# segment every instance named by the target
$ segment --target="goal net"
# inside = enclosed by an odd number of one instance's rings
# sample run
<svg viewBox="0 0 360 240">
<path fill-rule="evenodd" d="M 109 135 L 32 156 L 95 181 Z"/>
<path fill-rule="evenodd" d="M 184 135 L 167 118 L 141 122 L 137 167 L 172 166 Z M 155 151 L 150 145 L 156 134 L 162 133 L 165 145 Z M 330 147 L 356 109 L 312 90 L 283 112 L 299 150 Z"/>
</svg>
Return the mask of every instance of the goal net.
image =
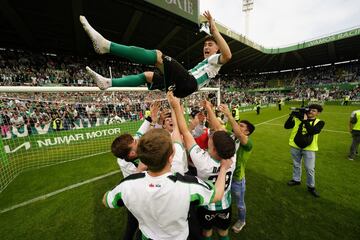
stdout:
<svg viewBox="0 0 360 240">
<path fill-rule="evenodd" d="M 15 177 L 25 171 L 82 159 L 103 154 L 109 152 L 112 141 L 119 135 L 123 133 L 134 134 L 149 112 L 150 104 L 155 100 L 160 100 L 163 108 L 168 106 L 165 93 L 158 91 L 149 91 L 145 88 L 111 88 L 106 91 L 101 91 L 95 87 L 0 87 L 0 120 L 1 125 L 0 154 L 0 192 L 2 192 Z M 185 112 L 190 113 L 192 107 L 199 106 L 200 100 L 211 97 L 215 105 L 220 102 L 220 88 L 203 88 L 202 90 L 184 99 Z"/>
</svg>

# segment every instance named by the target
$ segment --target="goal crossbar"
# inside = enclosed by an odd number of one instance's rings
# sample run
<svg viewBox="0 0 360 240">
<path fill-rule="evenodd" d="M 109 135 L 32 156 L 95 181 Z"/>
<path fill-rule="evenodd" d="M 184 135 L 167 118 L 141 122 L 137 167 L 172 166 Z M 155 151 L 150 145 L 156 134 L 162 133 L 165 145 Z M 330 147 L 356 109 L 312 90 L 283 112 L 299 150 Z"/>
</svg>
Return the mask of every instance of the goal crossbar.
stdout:
<svg viewBox="0 0 360 240">
<path fill-rule="evenodd" d="M 0 86 L 0 93 L 13 93 L 36 92 L 102 92 L 107 91 L 105 92 L 127 91 L 151 91 L 146 87 L 111 87 L 105 90 L 101 90 L 97 87 L 83 87 L 61 86 L 46 87 L 34 86 Z M 219 106 L 221 97 L 220 90 L 220 88 L 213 88 L 205 87 L 207 88 L 202 88 L 198 91 L 202 92 L 211 91 L 216 91 L 217 93 L 217 99 L 218 101 L 217 103 Z"/>
</svg>

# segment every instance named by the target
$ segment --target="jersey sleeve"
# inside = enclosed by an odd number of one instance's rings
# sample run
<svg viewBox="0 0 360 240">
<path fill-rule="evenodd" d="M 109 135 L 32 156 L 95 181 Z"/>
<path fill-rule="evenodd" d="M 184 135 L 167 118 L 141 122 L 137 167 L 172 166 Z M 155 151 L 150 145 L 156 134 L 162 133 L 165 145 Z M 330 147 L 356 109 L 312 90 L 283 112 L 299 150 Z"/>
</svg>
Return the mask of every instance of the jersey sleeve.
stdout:
<svg viewBox="0 0 360 240">
<path fill-rule="evenodd" d="M 251 151 L 253 147 L 253 143 L 251 139 L 249 137 L 248 140 L 247 144 L 243 145 L 242 145 L 244 149 L 244 150 L 249 151 Z"/>
<path fill-rule="evenodd" d="M 209 158 L 209 153 L 206 151 L 200 148 L 199 145 L 196 144 L 192 146 L 189 152 L 190 157 L 196 168 L 199 172 L 207 172 L 212 171 L 212 167 L 208 162 Z"/>
<path fill-rule="evenodd" d="M 123 184 L 120 184 L 112 190 L 107 192 L 105 198 L 105 203 L 106 207 L 111 208 L 118 208 L 124 206 L 124 203 L 122 198 Z"/>
<path fill-rule="evenodd" d="M 187 170 L 187 160 L 184 148 L 182 144 L 178 142 L 174 142 L 173 144 L 175 149 L 175 153 L 173 159 L 171 167 L 171 171 L 173 172 L 177 172 L 181 174 L 184 174 Z"/>
<path fill-rule="evenodd" d="M 222 65 L 220 62 L 220 58 L 221 54 L 215 54 L 211 56 L 208 58 L 208 63 L 216 65 Z"/>
<path fill-rule="evenodd" d="M 209 182 L 206 182 L 196 177 L 193 178 L 195 179 L 194 184 L 190 184 L 190 190 L 191 202 L 192 202 L 198 205 L 206 205 L 211 204 L 213 200 L 215 195 L 215 188 L 213 184 Z"/>
<path fill-rule="evenodd" d="M 124 178 L 132 174 L 137 173 L 137 168 L 132 162 L 128 162 L 123 159 L 119 158 L 118 157 L 117 162 L 120 168 Z"/>
<path fill-rule="evenodd" d="M 140 127 L 136 133 L 134 137 L 134 138 L 138 139 L 142 137 L 150 128 L 150 122 L 146 120 L 145 120 Z"/>
</svg>

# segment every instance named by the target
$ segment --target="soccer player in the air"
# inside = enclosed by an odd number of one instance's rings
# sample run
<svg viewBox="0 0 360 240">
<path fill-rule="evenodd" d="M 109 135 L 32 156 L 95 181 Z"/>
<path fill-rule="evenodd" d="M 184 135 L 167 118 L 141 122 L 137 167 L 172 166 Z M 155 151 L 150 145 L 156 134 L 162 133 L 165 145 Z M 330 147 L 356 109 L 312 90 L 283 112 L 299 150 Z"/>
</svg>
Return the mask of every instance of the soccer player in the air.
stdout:
<svg viewBox="0 0 360 240">
<path fill-rule="evenodd" d="M 219 171 L 217 180 L 214 186 L 195 177 L 189 176 L 185 177 L 178 173 L 174 174 L 170 171 L 172 162 L 174 157 L 174 148 L 170 134 L 165 129 L 152 129 L 140 138 L 137 150 L 137 154 L 141 161 L 148 167 L 148 171 L 131 175 L 126 178 L 116 187 L 112 190 L 105 193 L 103 200 L 104 205 L 111 208 L 115 208 L 125 206 L 129 209 L 139 222 L 139 228 L 142 235 L 142 239 L 171 240 L 183 240 L 187 239 L 189 233 L 187 220 L 190 203 L 201 205 L 206 205 L 222 199 L 224 192 L 226 175 L 228 168 L 232 165 L 232 161 L 223 161 L 219 167 Z"/>
<path fill-rule="evenodd" d="M 232 175 L 235 169 L 235 142 L 223 129 L 223 128 L 216 118 L 215 114 L 209 101 L 205 101 L 205 107 L 208 114 L 210 124 L 214 130 L 214 131 L 209 138 L 207 151 L 200 148 L 196 143 L 186 124 L 180 105 L 179 99 L 173 96 L 173 94 L 170 90 L 167 94 L 169 102 L 175 111 L 180 131 L 182 133 L 185 145 L 197 170 L 197 175 L 200 179 L 214 181 L 219 177 L 219 171 L 223 163 L 226 162 L 232 161 L 232 165 L 227 171 L 226 176 L 225 193 L 222 199 L 215 203 L 199 208 L 198 213 L 200 222 L 203 229 L 203 236 L 207 239 L 211 239 L 213 226 L 216 228 L 221 239 L 229 239 L 228 232 L 231 222 L 231 183 Z"/>
<path fill-rule="evenodd" d="M 108 40 L 92 28 L 84 16 L 80 16 L 80 22 L 92 41 L 95 51 L 100 54 L 110 53 L 122 57 L 126 58 L 136 63 L 150 65 L 155 65 L 160 71 L 160 73 L 148 71 L 137 75 L 131 75 L 120 78 L 105 78 L 87 67 L 86 68 L 89 73 L 93 78 L 100 89 L 104 90 L 110 87 L 134 87 L 146 84 L 149 90 L 157 89 L 167 91 L 171 89 L 176 97 L 184 98 L 201 88 L 217 75 L 222 65 L 229 61 L 232 56 L 229 46 L 219 32 L 213 19 L 209 11 L 205 11 L 204 16 L 208 21 L 210 25 L 210 30 L 212 35 L 205 38 L 203 50 L 204 60 L 197 64 L 194 68 L 187 70 L 179 63 L 174 59 L 164 54 L 159 50 L 149 50 L 134 46 L 128 46 L 115 43 Z"/>
</svg>

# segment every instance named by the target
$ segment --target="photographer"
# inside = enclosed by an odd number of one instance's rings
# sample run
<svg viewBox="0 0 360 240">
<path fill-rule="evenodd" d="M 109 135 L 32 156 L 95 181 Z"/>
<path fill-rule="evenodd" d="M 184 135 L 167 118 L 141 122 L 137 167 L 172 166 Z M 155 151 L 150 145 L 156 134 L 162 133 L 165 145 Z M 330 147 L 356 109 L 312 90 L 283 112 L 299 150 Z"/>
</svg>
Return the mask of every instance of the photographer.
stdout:
<svg viewBox="0 0 360 240">
<path fill-rule="evenodd" d="M 323 111 L 322 105 L 312 104 L 305 108 L 298 108 L 293 110 L 284 125 L 285 129 L 292 129 L 289 140 L 290 150 L 293 161 L 293 179 L 288 182 L 289 187 L 290 186 L 300 185 L 301 181 L 301 161 L 303 157 L 307 176 L 307 181 L 308 191 L 315 197 L 319 197 L 319 195 L 315 190 L 315 152 L 318 151 L 318 135 L 326 123 L 316 117 Z"/>
<path fill-rule="evenodd" d="M 360 141 L 360 121 L 358 121 L 358 120 L 360 116 L 360 110 L 356 110 L 351 113 L 351 115 L 349 125 L 349 130 L 352 136 L 352 143 L 350 148 L 350 152 L 348 156 L 348 159 L 352 161 L 357 154 L 358 154 L 358 149 L 357 151 Z"/>
</svg>

